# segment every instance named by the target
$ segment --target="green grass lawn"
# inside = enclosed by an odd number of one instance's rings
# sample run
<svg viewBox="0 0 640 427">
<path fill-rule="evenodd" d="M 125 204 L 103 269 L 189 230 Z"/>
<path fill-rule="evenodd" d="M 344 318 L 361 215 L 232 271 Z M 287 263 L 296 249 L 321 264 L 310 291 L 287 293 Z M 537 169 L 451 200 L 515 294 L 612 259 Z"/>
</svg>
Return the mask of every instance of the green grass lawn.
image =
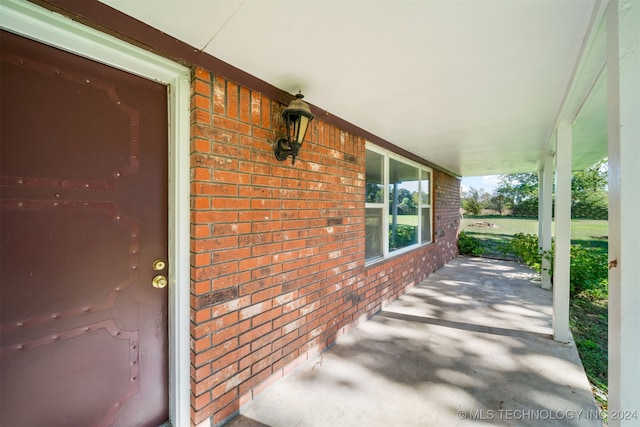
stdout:
<svg viewBox="0 0 640 427">
<path fill-rule="evenodd" d="M 493 245 L 500 242 L 505 243 L 516 233 L 533 234 L 538 234 L 538 219 L 491 216 L 479 216 L 477 217 L 465 217 L 461 222 L 460 231 L 463 231 L 470 235 Z M 573 244 L 579 244 L 596 247 L 607 250 L 608 222 L 605 220 L 592 220 L 574 219 L 571 223 L 571 236 Z M 554 222 L 552 227 L 556 227 Z"/>
<path fill-rule="evenodd" d="M 608 301 L 606 291 L 601 292 L 585 291 L 573 296 L 570 305 L 570 327 L 584 367 L 597 401 L 605 410 L 607 406 L 608 345 Z M 499 250 L 500 246 L 507 243 L 515 233 L 538 234 L 538 219 L 491 216 L 465 217 L 461 222 L 460 230 L 480 240 L 488 257 L 503 257 Z M 608 222 L 604 220 L 571 220 L 571 234 L 572 244 L 593 247 L 604 252 L 608 251 Z"/>
</svg>

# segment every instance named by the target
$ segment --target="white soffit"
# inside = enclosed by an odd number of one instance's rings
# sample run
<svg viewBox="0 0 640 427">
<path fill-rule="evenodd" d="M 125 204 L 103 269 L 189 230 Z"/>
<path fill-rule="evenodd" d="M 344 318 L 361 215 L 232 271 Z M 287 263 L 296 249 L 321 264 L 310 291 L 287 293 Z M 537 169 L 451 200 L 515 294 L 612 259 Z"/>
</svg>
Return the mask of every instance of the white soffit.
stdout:
<svg viewBox="0 0 640 427">
<path fill-rule="evenodd" d="M 590 31 L 590 19 L 598 0 L 393 0 L 287 0 L 101 0 L 107 4 L 238 68 L 291 93 L 302 90 L 307 101 L 372 133 L 459 175 L 477 175 L 536 170 L 547 147 L 565 100 L 583 45 Z"/>
</svg>

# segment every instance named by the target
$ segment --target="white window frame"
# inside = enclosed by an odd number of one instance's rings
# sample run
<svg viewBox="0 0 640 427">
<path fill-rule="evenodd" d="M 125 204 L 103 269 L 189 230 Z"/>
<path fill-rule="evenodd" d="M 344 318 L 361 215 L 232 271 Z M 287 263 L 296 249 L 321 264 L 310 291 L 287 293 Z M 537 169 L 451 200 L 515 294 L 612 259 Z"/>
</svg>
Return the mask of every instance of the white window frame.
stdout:
<svg viewBox="0 0 640 427">
<path fill-rule="evenodd" d="M 374 257 L 366 260 L 365 263 L 368 265 L 406 253 L 420 247 L 433 243 L 433 170 L 425 165 L 409 160 L 390 151 L 379 147 L 367 141 L 365 149 L 383 156 L 383 203 L 367 203 L 365 200 L 365 210 L 368 208 L 382 208 L 383 212 L 382 219 L 382 244 L 383 252 L 382 256 Z M 392 251 L 389 250 L 389 229 L 390 223 L 389 216 L 389 195 L 390 159 L 397 161 L 416 168 L 418 171 L 418 179 L 419 185 L 418 189 L 419 197 L 417 209 L 418 214 L 417 243 Z M 429 222 L 430 232 L 429 241 L 422 242 L 422 209 L 427 207 L 429 208 Z M 428 172 L 429 176 L 429 201 L 428 205 L 423 205 L 421 196 L 422 192 L 423 172 Z"/>
</svg>

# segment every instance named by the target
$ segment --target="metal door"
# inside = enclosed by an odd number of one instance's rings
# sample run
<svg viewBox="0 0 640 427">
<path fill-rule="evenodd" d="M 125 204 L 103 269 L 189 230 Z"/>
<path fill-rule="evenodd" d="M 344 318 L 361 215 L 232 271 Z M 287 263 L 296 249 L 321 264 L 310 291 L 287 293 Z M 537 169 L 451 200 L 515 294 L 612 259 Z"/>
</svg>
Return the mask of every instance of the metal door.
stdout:
<svg viewBox="0 0 640 427">
<path fill-rule="evenodd" d="M 4 426 L 157 426 L 168 420 L 167 290 L 163 278 L 167 273 L 167 154 L 168 150 L 167 93 L 165 86 L 3 31 L 0 35 L 0 251 L 0 357 L 0 424 Z"/>
</svg>

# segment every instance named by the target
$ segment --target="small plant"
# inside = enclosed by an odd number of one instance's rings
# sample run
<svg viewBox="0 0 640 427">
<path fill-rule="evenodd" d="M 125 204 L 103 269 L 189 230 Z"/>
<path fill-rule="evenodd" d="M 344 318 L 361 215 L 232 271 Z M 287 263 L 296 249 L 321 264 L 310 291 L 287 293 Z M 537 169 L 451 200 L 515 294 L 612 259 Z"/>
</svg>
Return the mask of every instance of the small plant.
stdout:
<svg viewBox="0 0 640 427">
<path fill-rule="evenodd" d="M 484 249 L 481 243 L 478 239 L 471 236 L 464 232 L 460 232 L 458 240 L 458 246 L 460 253 L 465 255 L 482 256 L 484 253 Z"/>
<path fill-rule="evenodd" d="M 588 290 L 599 294 L 608 293 L 608 255 L 596 248 L 577 245 L 571 245 L 571 261 L 570 280 L 572 293 L 579 293 Z"/>
<path fill-rule="evenodd" d="M 570 326 L 581 360 L 593 389 L 595 398 L 603 408 L 606 409 L 608 388 L 607 382 L 608 372 L 608 360 L 607 356 L 608 348 L 608 333 L 607 300 L 588 295 L 592 291 L 585 291 L 572 297 L 570 308 Z"/>
<path fill-rule="evenodd" d="M 538 242 L 538 237 L 535 235 L 520 233 L 518 233 L 513 236 L 512 240 L 501 249 L 504 255 L 511 253 L 521 260 L 525 264 L 539 273 L 541 272 L 542 259 L 542 255 L 539 251 Z"/>
<path fill-rule="evenodd" d="M 596 248 L 573 244 L 570 248 L 570 290 L 572 295 L 587 291 L 601 297 L 608 293 L 608 273 L 607 264 L 608 260 L 607 253 Z M 524 263 L 539 273 L 542 269 L 542 258 L 548 260 L 551 266 L 550 271 L 553 280 L 554 243 L 551 250 L 540 254 L 538 244 L 538 239 L 536 235 L 517 233 L 513 238 L 502 250 L 504 254 L 510 253 L 516 256 Z"/>
</svg>

